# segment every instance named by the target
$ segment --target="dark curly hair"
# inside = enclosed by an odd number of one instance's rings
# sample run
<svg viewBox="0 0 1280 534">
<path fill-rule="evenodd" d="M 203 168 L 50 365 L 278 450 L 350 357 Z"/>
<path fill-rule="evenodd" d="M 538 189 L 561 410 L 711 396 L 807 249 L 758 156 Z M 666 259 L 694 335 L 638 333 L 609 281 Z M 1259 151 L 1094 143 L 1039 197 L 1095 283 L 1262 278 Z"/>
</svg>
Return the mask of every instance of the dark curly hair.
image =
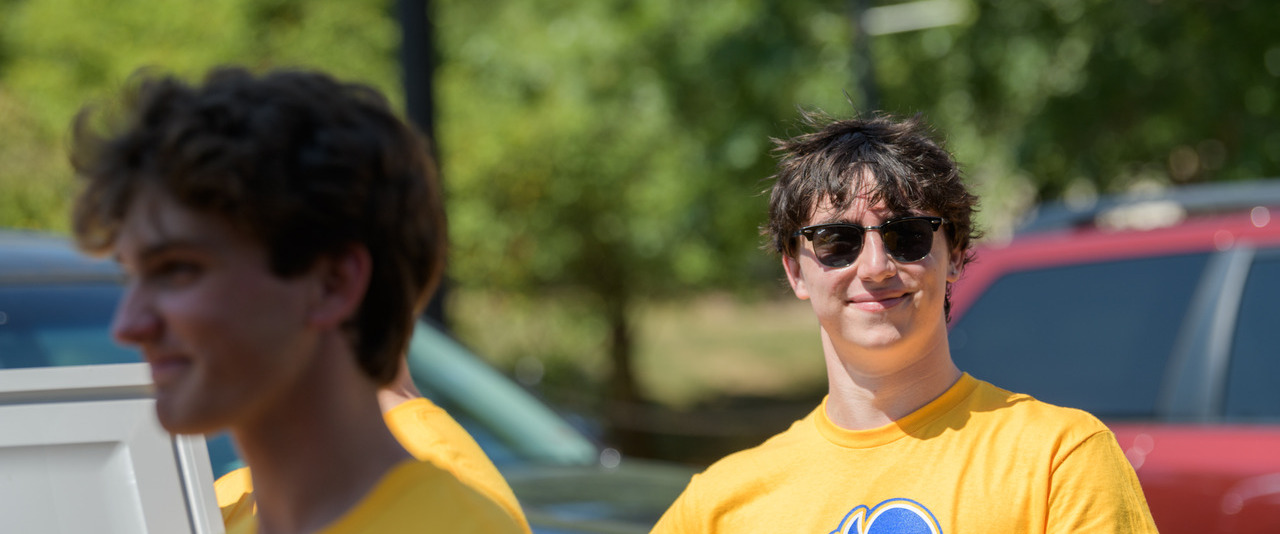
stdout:
<svg viewBox="0 0 1280 534">
<path fill-rule="evenodd" d="M 369 86 L 341 82 L 323 73 L 283 69 L 258 75 L 241 68 L 225 67 L 212 70 L 198 86 L 172 76 L 140 71 L 132 77 L 118 112 L 107 114 L 88 106 L 74 120 L 70 161 L 84 184 L 74 206 L 73 230 L 79 246 L 90 253 L 104 254 L 111 249 L 134 199 L 145 187 L 161 190 L 189 209 L 219 216 L 265 245 L 273 274 L 285 278 L 302 274 L 321 258 L 360 243 L 369 250 L 373 270 L 364 300 L 347 327 L 362 369 L 381 386 L 394 378 L 417 316 L 441 278 L 446 237 L 444 215 L 435 166 L 423 136 L 395 116 L 383 95 Z"/>
<path fill-rule="evenodd" d="M 934 212 L 949 222 L 943 228 L 953 254 L 962 256 L 962 266 L 973 260 L 971 245 L 981 234 L 972 224 L 972 215 L 977 209 L 977 197 L 969 192 L 954 159 L 933 136 L 920 114 L 901 121 L 887 114 L 879 114 L 869 119 L 834 119 L 819 112 L 803 112 L 801 121 L 812 131 L 789 139 L 773 139 L 779 159 L 770 198 L 769 221 L 763 230 L 779 253 L 794 257 L 798 252 L 796 232 L 807 224 L 820 201 L 828 200 L 836 211 L 846 211 L 860 193 L 866 195 L 870 203 L 883 202 L 892 212 Z M 949 314 L 950 301 L 947 297 L 945 308 Z"/>
</svg>

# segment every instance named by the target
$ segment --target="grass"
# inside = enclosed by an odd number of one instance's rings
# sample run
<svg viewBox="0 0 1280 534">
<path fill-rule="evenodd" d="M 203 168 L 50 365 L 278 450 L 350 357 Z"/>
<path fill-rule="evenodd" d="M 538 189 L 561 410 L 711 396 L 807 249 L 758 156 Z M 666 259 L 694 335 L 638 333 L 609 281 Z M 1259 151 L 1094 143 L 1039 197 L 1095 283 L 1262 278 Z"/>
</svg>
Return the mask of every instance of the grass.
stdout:
<svg viewBox="0 0 1280 534">
<path fill-rule="evenodd" d="M 788 292 L 769 299 L 745 300 L 722 294 L 697 295 L 678 301 L 648 303 L 640 308 L 636 317 L 635 370 L 643 393 L 652 402 L 678 409 L 722 396 L 775 397 L 810 391 L 825 384 L 825 373 L 816 323 L 807 302 L 797 300 Z M 455 291 L 450 302 L 451 322 L 460 339 L 488 360 L 554 400 L 579 407 L 598 403 L 610 368 L 605 351 L 605 325 L 591 309 L 575 299 L 547 297 L 534 300 L 479 292 Z"/>
<path fill-rule="evenodd" d="M 807 302 L 788 296 L 759 301 L 741 301 L 725 295 L 700 296 L 681 303 L 667 303 L 648 306 L 640 315 L 636 366 L 644 391 L 652 400 L 671 407 L 684 407 L 718 396 L 788 396 L 825 383 L 825 371 L 816 321 Z"/>
</svg>

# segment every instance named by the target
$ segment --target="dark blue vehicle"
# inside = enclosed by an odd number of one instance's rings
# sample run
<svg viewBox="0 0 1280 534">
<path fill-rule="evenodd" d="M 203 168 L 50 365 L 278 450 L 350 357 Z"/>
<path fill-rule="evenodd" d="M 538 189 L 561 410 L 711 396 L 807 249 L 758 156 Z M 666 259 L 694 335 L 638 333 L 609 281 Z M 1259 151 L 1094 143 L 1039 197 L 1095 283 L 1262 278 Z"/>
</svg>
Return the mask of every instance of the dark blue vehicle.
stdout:
<svg viewBox="0 0 1280 534">
<path fill-rule="evenodd" d="M 409 348 L 410 369 L 420 390 L 457 419 L 473 436 L 507 478 L 519 498 L 536 533 L 646 533 L 683 488 L 692 472 L 689 468 L 617 457 L 616 451 L 603 449 L 547 406 L 432 325 L 420 321 Z M 112 342 L 109 332 L 111 319 L 122 290 L 123 275 L 112 261 L 90 259 L 76 252 L 64 238 L 29 232 L 0 230 L 0 369 L 141 362 L 139 354 Z M 228 437 L 211 436 L 208 442 L 215 477 L 241 466 Z"/>
</svg>

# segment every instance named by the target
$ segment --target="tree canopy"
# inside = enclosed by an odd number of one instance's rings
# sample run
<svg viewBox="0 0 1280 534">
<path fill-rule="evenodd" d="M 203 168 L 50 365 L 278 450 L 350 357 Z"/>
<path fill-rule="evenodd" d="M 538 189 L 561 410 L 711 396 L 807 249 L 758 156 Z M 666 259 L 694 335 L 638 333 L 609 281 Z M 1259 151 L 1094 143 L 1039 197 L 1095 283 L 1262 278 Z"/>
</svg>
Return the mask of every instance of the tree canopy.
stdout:
<svg viewBox="0 0 1280 534">
<path fill-rule="evenodd" d="M 212 2 L 150 2 L 134 0 L 0 0 L 0 129 L 0 226 L 66 230 L 73 183 L 65 151 L 66 134 L 76 111 L 86 104 L 108 105 L 134 72 L 143 68 L 195 78 L 217 64 L 232 63 L 258 68 L 277 66 L 303 66 L 321 68 L 342 77 L 376 85 L 397 101 L 401 100 L 395 55 L 399 37 L 395 19 L 390 18 L 386 0 L 349 2 L 342 0 L 239 0 Z"/>
<path fill-rule="evenodd" d="M 881 108 L 899 114 L 924 113 L 946 139 L 984 203 L 980 221 L 998 236 L 1035 201 L 1178 183 L 1272 177 L 1280 167 L 1280 108 L 1275 89 L 1280 73 L 1279 3 L 1261 0 L 1130 0 L 956 0 L 969 16 L 950 26 L 869 37 L 868 55 L 853 47 L 857 31 L 848 0 L 589 1 L 560 0 L 487 2 L 436 0 L 430 4 L 437 33 L 437 141 L 448 195 L 452 277 L 460 286 L 544 298 L 569 295 L 597 311 L 621 373 L 627 365 L 630 315 L 637 301 L 711 288 L 750 289 L 778 284 L 778 261 L 758 248 L 772 163 L 770 138 L 794 135 L 800 109 L 821 109 L 838 116 L 869 112 L 855 73 L 873 72 Z M 401 101 L 396 62 L 397 26 L 387 0 L 246 0 L 182 3 L 129 0 L 0 0 L 0 225 L 64 229 L 72 184 L 62 145 L 73 114 L 83 103 L 108 97 L 137 67 L 150 66 L 193 76 L 218 63 L 316 67 L 373 84 Z"/>
</svg>

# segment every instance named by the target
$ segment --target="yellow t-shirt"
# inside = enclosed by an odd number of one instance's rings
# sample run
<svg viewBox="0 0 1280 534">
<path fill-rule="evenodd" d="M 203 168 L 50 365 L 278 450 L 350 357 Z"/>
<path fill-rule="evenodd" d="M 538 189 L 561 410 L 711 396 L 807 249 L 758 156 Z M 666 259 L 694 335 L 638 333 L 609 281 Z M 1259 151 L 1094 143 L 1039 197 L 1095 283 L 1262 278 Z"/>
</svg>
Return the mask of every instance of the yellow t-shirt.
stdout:
<svg viewBox="0 0 1280 534">
<path fill-rule="evenodd" d="M 1054 406 L 994 387 L 965 374 L 953 387 L 921 409 L 884 427 L 859 432 L 837 427 L 826 415 L 825 402 L 809 415 L 757 447 L 728 456 L 693 478 L 684 492 L 660 520 L 653 532 L 711 534 L 773 532 L 825 534 L 912 533 L 1153 533 L 1157 532 L 1135 474 L 1110 431 L 1087 412 Z"/>
<path fill-rule="evenodd" d="M 402 403 L 384 414 L 385 423 L 402 446 L 415 457 L 454 475 L 459 480 L 499 505 L 522 527 L 524 532 L 529 532 L 528 523 L 514 494 L 500 473 L 471 436 L 446 412 L 424 397 Z M 215 490 L 224 521 L 228 528 L 241 523 L 254 523 L 253 516 L 256 510 L 249 468 L 242 468 L 224 475 L 215 482 Z"/>
<path fill-rule="evenodd" d="M 322 530 L 319 534 L 403 534 L 428 532 L 484 534 L 515 534 L 527 532 L 527 527 L 517 524 L 508 513 L 491 500 L 471 488 L 460 483 L 456 477 L 428 462 L 409 460 L 398 465 L 384 476 L 377 485 L 350 510 L 337 520 Z M 227 526 L 227 534 L 257 534 L 257 523 L 251 516 L 244 520 Z"/>
</svg>

